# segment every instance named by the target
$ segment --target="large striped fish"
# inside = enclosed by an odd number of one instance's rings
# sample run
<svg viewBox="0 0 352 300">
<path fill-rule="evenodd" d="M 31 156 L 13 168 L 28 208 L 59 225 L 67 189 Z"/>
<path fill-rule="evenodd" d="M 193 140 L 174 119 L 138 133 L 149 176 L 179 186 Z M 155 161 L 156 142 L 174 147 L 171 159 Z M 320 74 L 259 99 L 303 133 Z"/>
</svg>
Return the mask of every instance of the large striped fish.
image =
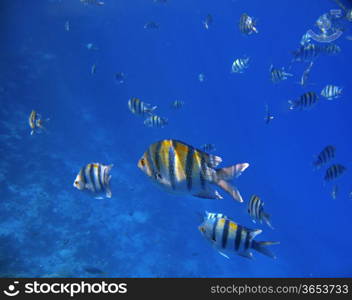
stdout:
<svg viewBox="0 0 352 300">
<path fill-rule="evenodd" d="M 274 254 L 267 248 L 264 246 L 279 244 L 279 242 L 260 241 L 258 242 L 253 239 L 263 231 L 257 228 L 253 230 L 240 225 L 227 218 L 206 218 L 198 228 L 202 234 L 219 252 L 219 253 L 227 258 L 231 258 L 228 256 L 234 253 L 247 258 L 252 258 L 253 256 L 251 250 L 255 250 L 263 254 L 272 258 L 276 258 Z"/>
<path fill-rule="evenodd" d="M 114 165 L 105 165 L 98 163 L 90 163 L 81 169 L 75 179 L 73 186 L 80 190 L 87 190 L 93 193 L 98 195 L 105 192 L 107 198 L 111 198 L 112 194 L 110 186 L 110 181 L 111 177 L 110 172 L 113 166 Z M 101 199 L 101 196 L 96 197 Z"/>
<path fill-rule="evenodd" d="M 134 97 L 129 99 L 128 104 L 129 110 L 134 114 L 143 116 L 147 114 L 152 114 L 157 107 L 158 106 L 153 106 L 153 107 L 149 104 L 142 101 L 138 98 L 137 98 Z"/>
<path fill-rule="evenodd" d="M 231 195 L 232 198 L 240 202 L 244 202 L 238 190 L 229 181 L 235 177 L 237 177 L 250 165 L 247 163 L 242 163 L 225 168 L 217 169 L 216 167 L 223 161 L 220 157 L 209 154 L 184 143 L 180 141 L 169 139 L 171 140 L 163 140 L 150 145 L 138 162 L 138 167 L 149 177 L 161 186 L 172 192 L 187 194 L 202 198 L 213 199 L 220 199 L 224 198 L 218 192 L 212 188 L 212 185 L 218 186 Z"/>
</svg>

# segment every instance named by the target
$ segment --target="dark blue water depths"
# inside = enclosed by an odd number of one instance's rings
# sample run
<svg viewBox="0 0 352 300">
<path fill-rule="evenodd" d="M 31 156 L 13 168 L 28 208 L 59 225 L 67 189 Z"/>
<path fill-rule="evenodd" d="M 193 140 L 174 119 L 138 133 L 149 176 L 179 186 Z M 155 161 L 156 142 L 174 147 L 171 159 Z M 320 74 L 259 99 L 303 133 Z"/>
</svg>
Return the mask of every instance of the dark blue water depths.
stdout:
<svg viewBox="0 0 352 300">
<path fill-rule="evenodd" d="M 236 277 L 351 276 L 352 265 L 350 233 L 352 200 L 348 194 L 352 191 L 351 174 L 351 85 L 350 64 L 352 45 L 351 23 L 344 21 L 344 33 L 335 43 L 342 49 L 339 54 L 319 56 L 315 59 L 306 88 L 297 84 L 308 63 L 292 63 L 292 52 L 299 47 L 302 35 L 310 28 L 317 30 L 313 23 L 319 16 L 338 7 L 334 1 L 292 1 L 170 0 L 165 3 L 156 3 L 151 0 L 104 0 L 105 6 L 85 5 L 78 0 L 6 0 L 1 2 L 0 100 L 0 183 L 1 189 L 0 212 L 0 277 L 19 277 L 121 277 L 194 277 L 225 276 Z M 248 161 L 251 165 L 236 182 L 246 202 L 238 203 L 227 196 L 222 200 L 210 200 L 170 194 L 154 185 L 137 167 L 137 161 L 150 144 L 165 138 L 175 138 L 197 147 L 207 143 L 216 145 L 215 153 L 223 158 L 222 166 Z M 223 213 L 244 226 L 264 229 L 257 239 L 282 242 L 270 248 L 279 257 L 274 260 L 255 252 L 252 260 L 237 256 L 229 260 L 220 255 L 201 235 L 197 228 L 204 210 Z M 98 199 L 73 187 L 73 181 L 80 168 L 90 162 L 112 163 L 112 199 Z M 309 91 L 319 92 L 328 84 L 344 87 L 343 96 L 330 102 L 320 97 L 318 104 L 308 110 L 289 111 L 288 102 Z M 149 128 L 143 125 L 143 117 L 131 114 L 126 103 L 132 96 L 158 106 L 158 114 L 169 119 L 165 128 Z M 247 213 L 246 206 L 252 194 L 258 194 L 265 203 L 265 210 L 272 215 L 273 231 L 268 226 L 253 223 Z M 30 135 L 28 116 L 33 108 L 49 120 L 46 133 Z M 336 146 L 336 158 L 318 170 L 313 169 L 314 156 L 329 144 Z M 242 12 L 256 18 L 259 33 L 245 36 L 239 32 L 238 23 Z M 336 180 L 324 183 L 325 170 L 332 162 L 344 165 L 347 171 Z M 269 68 L 271 64 L 295 75 L 275 85 L 270 79 Z M 250 56 L 249 67 L 241 74 L 231 73 L 231 65 L 235 58 Z M 274 117 L 268 125 L 264 120 L 266 103 Z M 184 106 L 177 111 L 170 106 L 176 99 L 184 101 Z M 337 198 L 333 199 L 330 194 L 335 184 L 339 187 Z M 213 18 L 207 30 L 203 23 L 209 13 Z M 155 22 L 159 28 L 143 28 L 149 22 Z M 205 74 L 203 83 L 197 78 L 200 73 Z M 346 7 L 352 7 L 352 3 L 345 1 Z M 95 73 L 90 72 L 95 63 Z"/>
</svg>

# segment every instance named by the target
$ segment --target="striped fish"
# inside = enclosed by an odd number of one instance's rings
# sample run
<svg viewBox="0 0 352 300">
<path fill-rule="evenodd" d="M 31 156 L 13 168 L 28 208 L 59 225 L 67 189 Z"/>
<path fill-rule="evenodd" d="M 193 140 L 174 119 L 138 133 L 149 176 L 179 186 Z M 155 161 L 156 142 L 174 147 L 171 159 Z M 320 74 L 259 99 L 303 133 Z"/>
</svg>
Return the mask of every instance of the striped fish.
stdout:
<svg viewBox="0 0 352 300">
<path fill-rule="evenodd" d="M 138 167 L 149 177 L 155 182 L 166 189 L 171 192 L 185 194 L 190 194 L 196 197 L 211 199 L 223 199 L 217 190 L 212 189 L 213 185 L 221 188 L 225 191 L 230 194 L 232 198 L 240 202 L 244 202 L 238 190 L 230 184 L 230 180 L 240 175 L 250 165 L 247 163 L 243 163 L 220 169 L 215 169 L 222 160 L 220 157 L 208 154 L 202 151 L 180 141 L 170 139 L 160 141 L 149 146 L 138 162 Z"/>
<path fill-rule="evenodd" d="M 96 194 L 100 194 L 105 192 L 107 198 L 111 198 L 112 194 L 110 186 L 110 181 L 111 177 L 110 172 L 113 166 L 114 165 L 105 165 L 98 163 L 90 163 L 81 169 L 75 179 L 73 186 L 80 190 L 87 190 Z"/>
<path fill-rule="evenodd" d="M 315 167 L 319 168 L 326 163 L 335 157 L 336 148 L 334 146 L 330 145 L 328 145 L 320 152 L 313 164 Z"/>
<path fill-rule="evenodd" d="M 31 130 L 30 134 L 33 135 L 34 133 L 38 133 L 42 130 L 46 130 L 45 126 L 44 128 L 44 123 L 50 120 L 49 118 L 42 120 L 41 115 L 39 114 L 34 110 L 32 110 L 28 119 L 29 127 L 30 125 Z"/>
<path fill-rule="evenodd" d="M 234 73 L 243 73 L 249 66 L 249 62 L 250 58 L 248 57 L 243 57 L 245 58 L 241 58 L 235 59 L 232 65 L 231 72 Z"/>
<path fill-rule="evenodd" d="M 210 218 L 204 220 L 202 224 L 198 228 L 202 234 L 219 252 L 219 253 L 227 258 L 233 253 L 248 258 L 253 258 L 252 250 L 255 250 L 263 254 L 272 258 L 276 258 L 275 256 L 266 246 L 278 244 L 280 243 L 278 242 L 260 241 L 260 242 L 254 240 L 255 237 L 263 231 L 259 229 L 253 230 L 238 224 L 227 218 Z"/>
<path fill-rule="evenodd" d="M 317 45 L 310 43 L 301 46 L 296 50 L 293 53 L 294 61 L 303 62 L 311 61 L 316 58 L 319 54 L 319 48 Z"/>
<path fill-rule="evenodd" d="M 184 101 L 179 100 L 175 100 L 172 104 L 171 107 L 175 109 L 179 109 L 183 107 L 184 105 Z"/>
<path fill-rule="evenodd" d="M 337 54 L 341 52 L 341 48 L 337 45 L 332 43 L 330 43 L 326 45 L 321 45 L 320 48 L 321 53 L 329 55 L 333 55 Z"/>
<path fill-rule="evenodd" d="M 307 92 L 300 96 L 301 97 L 297 100 L 289 100 L 288 102 L 290 106 L 289 107 L 290 110 L 298 109 L 302 110 L 304 109 L 308 109 L 314 105 L 315 104 L 316 104 L 319 99 L 318 95 L 314 92 Z"/>
<path fill-rule="evenodd" d="M 270 222 L 270 215 L 265 212 L 263 206 L 264 206 L 264 202 L 256 195 L 252 195 L 249 202 L 248 207 L 248 212 L 250 216 L 254 222 L 259 221 L 261 225 L 263 221 L 272 229 L 274 229 L 273 228 Z"/>
<path fill-rule="evenodd" d="M 212 152 L 216 150 L 216 148 L 214 144 L 203 144 L 205 145 L 201 146 L 201 150 L 205 151 L 206 152 Z"/>
<path fill-rule="evenodd" d="M 341 95 L 343 90 L 344 89 L 337 86 L 331 85 L 326 85 L 321 92 L 321 96 L 325 97 L 327 100 L 331 100 L 339 98 Z"/>
<path fill-rule="evenodd" d="M 239 29 L 242 34 L 250 35 L 253 33 L 258 33 L 258 31 L 256 27 L 256 21 L 246 13 L 243 13 L 240 18 L 239 25 Z"/>
<path fill-rule="evenodd" d="M 130 98 L 128 102 L 128 106 L 130 111 L 134 114 L 145 116 L 143 115 L 148 114 L 152 114 L 153 112 L 157 107 L 157 106 L 150 107 L 152 105 L 145 103 L 138 98 Z"/>
<path fill-rule="evenodd" d="M 227 216 L 223 215 L 225 214 L 219 213 L 213 213 L 206 211 L 205 214 L 204 220 L 209 219 L 223 218 L 227 219 Z"/>
<path fill-rule="evenodd" d="M 144 125 L 148 127 L 162 128 L 163 127 L 168 124 L 168 120 L 166 118 L 162 118 L 162 117 L 155 115 L 151 115 L 153 116 L 149 116 L 144 122 Z"/>
<path fill-rule="evenodd" d="M 93 0 L 80 0 L 80 2 L 86 5 L 90 4 L 91 5 L 103 6 L 105 3 L 103 1 Z"/>
<path fill-rule="evenodd" d="M 330 166 L 326 171 L 324 179 L 327 181 L 329 181 L 335 179 L 340 176 L 346 171 L 346 167 L 340 164 L 334 164 Z"/>
<path fill-rule="evenodd" d="M 271 79 L 273 83 L 277 83 L 281 81 L 289 79 L 287 78 L 294 75 L 293 74 L 285 72 L 284 69 L 285 68 L 278 69 L 273 67 L 275 66 L 271 65 L 269 71 L 270 71 Z"/>
</svg>

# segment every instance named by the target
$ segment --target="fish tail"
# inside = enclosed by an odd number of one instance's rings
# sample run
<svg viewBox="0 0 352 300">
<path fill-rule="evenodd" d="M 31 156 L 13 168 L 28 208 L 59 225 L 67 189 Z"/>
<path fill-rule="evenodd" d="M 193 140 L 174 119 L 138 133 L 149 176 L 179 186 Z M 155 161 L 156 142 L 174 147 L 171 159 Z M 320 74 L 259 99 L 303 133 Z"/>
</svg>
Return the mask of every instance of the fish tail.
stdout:
<svg viewBox="0 0 352 300">
<path fill-rule="evenodd" d="M 104 175 L 104 178 L 105 176 L 104 180 L 106 183 L 105 189 L 106 193 L 106 197 L 109 198 L 113 197 L 112 196 L 111 188 L 110 186 L 110 182 L 112 175 L 111 177 L 110 172 L 114 165 L 113 164 L 109 164 L 111 165 L 108 165 Z"/>
<path fill-rule="evenodd" d="M 296 105 L 294 101 L 292 100 L 288 100 L 289 108 L 291 110 L 295 109 L 296 107 Z"/>
<path fill-rule="evenodd" d="M 272 229 L 274 229 L 274 228 L 271 223 L 270 220 L 271 216 L 269 215 L 271 214 L 263 213 L 262 217 L 265 223 Z"/>
<path fill-rule="evenodd" d="M 243 199 L 239 191 L 235 186 L 231 185 L 228 181 L 241 175 L 242 173 L 249 165 L 248 163 L 242 163 L 240 164 L 234 165 L 229 167 L 223 168 L 216 170 L 216 184 L 224 190 L 230 194 L 233 199 L 238 201 L 243 203 Z"/>
<path fill-rule="evenodd" d="M 265 247 L 268 246 L 273 245 L 280 244 L 280 242 L 266 241 L 260 241 L 258 242 L 253 240 L 252 243 L 252 249 L 256 250 L 256 251 L 261 253 L 265 255 L 274 259 L 276 259 L 276 256 L 267 248 Z"/>
</svg>

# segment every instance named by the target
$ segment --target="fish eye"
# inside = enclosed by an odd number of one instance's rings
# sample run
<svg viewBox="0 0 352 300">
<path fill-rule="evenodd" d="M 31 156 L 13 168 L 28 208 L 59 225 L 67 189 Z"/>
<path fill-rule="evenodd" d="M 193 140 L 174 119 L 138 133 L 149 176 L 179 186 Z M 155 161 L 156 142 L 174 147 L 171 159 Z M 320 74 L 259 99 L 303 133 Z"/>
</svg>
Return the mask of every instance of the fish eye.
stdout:
<svg viewBox="0 0 352 300">
<path fill-rule="evenodd" d="M 78 181 L 77 180 L 73 183 L 76 185 L 78 185 Z"/>
<path fill-rule="evenodd" d="M 140 162 L 143 167 L 145 166 L 145 159 L 143 157 Z"/>
</svg>

